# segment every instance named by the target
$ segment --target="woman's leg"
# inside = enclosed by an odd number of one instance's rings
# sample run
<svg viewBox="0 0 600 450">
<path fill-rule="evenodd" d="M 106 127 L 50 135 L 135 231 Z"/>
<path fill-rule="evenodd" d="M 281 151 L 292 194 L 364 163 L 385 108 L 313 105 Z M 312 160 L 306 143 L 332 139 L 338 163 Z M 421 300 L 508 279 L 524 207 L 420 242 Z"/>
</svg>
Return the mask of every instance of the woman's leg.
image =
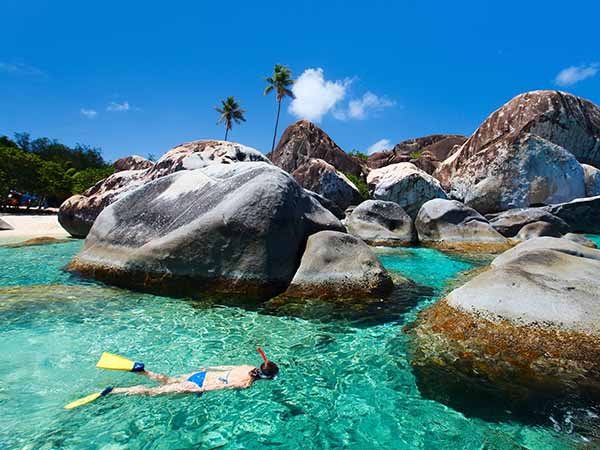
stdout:
<svg viewBox="0 0 600 450">
<path fill-rule="evenodd" d="M 177 380 L 173 378 L 172 378 L 167 375 L 156 373 L 146 370 L 138 372 L 134 372 L 134 373 L 145 376 L 150 379 L 154 381 L 156 381 L 162 384 L 172 383 L 173 382 Z"/>
<path fill-rule="evenodd" d="M 124 388 L 114 388 L 110 394 L 140 395 L 145 395 L 154 396 L 164 394 L 189 393 L 198 393 L 203 391 L 192 383 L 186 382 L 176 383 L 166 384 L 159 387 L 152 388 L 141 385 Z"/>
</svg>

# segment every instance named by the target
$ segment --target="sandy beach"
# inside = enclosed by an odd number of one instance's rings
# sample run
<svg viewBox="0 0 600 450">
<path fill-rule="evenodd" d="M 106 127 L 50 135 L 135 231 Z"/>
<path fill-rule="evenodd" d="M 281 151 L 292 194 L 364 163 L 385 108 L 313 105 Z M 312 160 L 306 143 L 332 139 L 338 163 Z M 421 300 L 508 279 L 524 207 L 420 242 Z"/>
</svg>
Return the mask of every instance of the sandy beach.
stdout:
<svg viewBox="0 0 600 450">
<path fill-rule="evenodd" d="M 46 236 L 57 238 L 66 238 L 70 235 L 63 229 L 59 223 L 56 215 L 0 215 L 0 218 L 14 228 L 13 230 L 4 230 L 0 231 L 0 240 L 4 241 L 7 240 L 14 241 L 30 239 L 32 238 Z"/>
</svg>

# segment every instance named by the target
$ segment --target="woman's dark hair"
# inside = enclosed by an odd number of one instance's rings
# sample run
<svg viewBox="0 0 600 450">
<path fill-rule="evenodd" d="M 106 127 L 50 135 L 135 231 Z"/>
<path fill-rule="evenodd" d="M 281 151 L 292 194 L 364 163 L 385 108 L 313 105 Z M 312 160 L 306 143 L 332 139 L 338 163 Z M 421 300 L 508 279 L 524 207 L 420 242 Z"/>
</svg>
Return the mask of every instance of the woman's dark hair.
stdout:
<svg viewBox="0 0 600 450">
<path fill-rule="evenodd" d="M 279 370 L 278 366 L 273 362 L 271 361 L 267 361 L 267 363 L 265 363 L 261 364 L 260 369 L 260 370 L 265 377 L 273 379 L 278 374 Z"/>
</svg>

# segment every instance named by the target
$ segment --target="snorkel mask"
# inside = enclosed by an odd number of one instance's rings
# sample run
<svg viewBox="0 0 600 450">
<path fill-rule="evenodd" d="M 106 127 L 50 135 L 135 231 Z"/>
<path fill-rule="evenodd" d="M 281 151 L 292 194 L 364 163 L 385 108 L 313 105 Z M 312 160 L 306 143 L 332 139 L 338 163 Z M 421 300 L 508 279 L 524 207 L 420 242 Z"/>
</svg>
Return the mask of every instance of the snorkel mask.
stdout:
<svg viewBox="0 0 600 450">
<path fill-rule="evenodd" d="M 268 362 L 269 362 L 265 354 L 261 348 L 262 347 L 257 347 L 257 350 L 261 356 L 264 362 L 265 363 L 258 367 L 258 375 L 260 379 L 273 379 L 273 380 L 277 378 L 277 374 L 273 376 L 266 375 L 262 369 L 262 365 L 267 366 Z"/>
</svg>

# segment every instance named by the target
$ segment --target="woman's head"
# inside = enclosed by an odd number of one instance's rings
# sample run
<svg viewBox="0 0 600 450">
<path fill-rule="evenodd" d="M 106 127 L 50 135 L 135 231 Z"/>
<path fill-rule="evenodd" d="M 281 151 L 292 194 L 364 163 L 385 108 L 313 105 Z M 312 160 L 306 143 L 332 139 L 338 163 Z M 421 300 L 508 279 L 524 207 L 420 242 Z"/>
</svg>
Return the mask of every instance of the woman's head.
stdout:
<svg viewBox="0 0 600 450">
<path fill-rule="evenodd" d="M 257 349 L 263 359 L 263 364 L 256 370 L 257 378 L 266 379 L 273 379 L 278 375 L 279 369 L 277 365 L 273 362 L 268 360 L 265 354 L 259 346 Z"/>
</svg>

